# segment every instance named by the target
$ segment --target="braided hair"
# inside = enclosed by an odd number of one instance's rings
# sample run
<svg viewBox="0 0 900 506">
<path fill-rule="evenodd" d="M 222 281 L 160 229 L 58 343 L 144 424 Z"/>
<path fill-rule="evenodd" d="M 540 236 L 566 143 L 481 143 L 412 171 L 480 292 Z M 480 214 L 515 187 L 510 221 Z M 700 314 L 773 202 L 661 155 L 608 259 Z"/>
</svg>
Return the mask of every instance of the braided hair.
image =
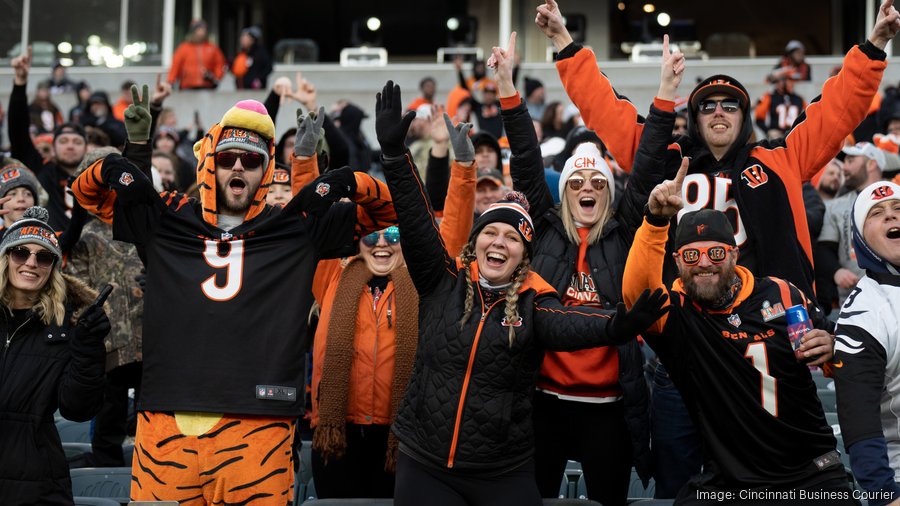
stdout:
<svg viewBox="0 0 900 506">
<path fill-rule="evenodd" d="M 526 256 L 513 272 L 513 281 L 507 290 L 506 297 L 505 313 L 506 321 L 509 326 L 509 346 L 512 347 L 515 338 L 514 325 L 522 320 L 518 313 L 517 305 L 519 296 L 519 291 L 530 269 L 530 261 Z"/>
<path fill-rule="evenodd" d="M 466 290 L 466 295 L 463 316 L 459 322 L 460 330 L 471 315 L 474 303 L 474 290 L 473 283 L 470 278 L 471 278 L 470 264 L 476 260 L 474 241 L 471 241 L 465 245 L 460 254 L 460 260 L 463 265 L 462 273 L 467 281 Z"/>
</svg>

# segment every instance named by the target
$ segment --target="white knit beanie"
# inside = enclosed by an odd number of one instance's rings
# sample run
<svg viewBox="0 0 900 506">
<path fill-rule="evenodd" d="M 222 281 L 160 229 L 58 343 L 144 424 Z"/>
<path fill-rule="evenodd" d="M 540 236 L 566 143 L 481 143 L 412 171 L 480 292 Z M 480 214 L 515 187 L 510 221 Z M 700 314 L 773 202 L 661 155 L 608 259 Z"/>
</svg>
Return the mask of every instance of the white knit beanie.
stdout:
<svg viewBox="0 0 900 506">
<path fill-rule="evenodd" d="M 615 187 L 612 172 L 597 146 L 591 142 L 587 142 L 578 145 L 573 152 L 572 156 L 568 158 L 565 164 L 559 180 L 559 196 L 564 195 L 567 182 L 576 171 L 587 170 L 599 172 L 607 181 L 607 188 L 610 194 L 610 202 L 614 201 L 614 195 Z"/>
</svg>

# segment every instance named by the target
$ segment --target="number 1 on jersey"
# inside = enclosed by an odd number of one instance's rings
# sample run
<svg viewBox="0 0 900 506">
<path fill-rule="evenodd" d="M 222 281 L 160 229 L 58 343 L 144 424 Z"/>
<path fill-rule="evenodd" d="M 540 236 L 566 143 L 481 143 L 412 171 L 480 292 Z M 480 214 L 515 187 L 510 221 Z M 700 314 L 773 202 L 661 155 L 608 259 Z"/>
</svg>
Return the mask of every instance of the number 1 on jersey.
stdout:
<svg viewBox="0 0 900 506">
<path fill-rule="evenodd" d="M 209 265 L 217 269 L 225 268 L 225 286 L 220 286 L 216 283 L 217 273 L 206 279 L 201 285 L 202 292 L 213 301 L 227 301 L 237 295 L 241 288 L 242 282 L 243 254 L 243 240 L 236 240 L 223 243 L 207 240 L 205 243 L 204 258 Z M 228 252 L 225 256 L 219 255 L 219 244 L 227 244 L 229 248 Z"/>
<path fill-rule="evenodd" d="M 776 417 L 778 416 L 777 393 L 777 380 L 769 374 L 768 360 L 766 346 L 764 342 L 755 342 L 747 345 L 744 357 L 751 359 L 753 365 L 759 372 L 761 376 L 761 384 L 760 386 L 762 407 L 771 414 Z"/>
</svg>

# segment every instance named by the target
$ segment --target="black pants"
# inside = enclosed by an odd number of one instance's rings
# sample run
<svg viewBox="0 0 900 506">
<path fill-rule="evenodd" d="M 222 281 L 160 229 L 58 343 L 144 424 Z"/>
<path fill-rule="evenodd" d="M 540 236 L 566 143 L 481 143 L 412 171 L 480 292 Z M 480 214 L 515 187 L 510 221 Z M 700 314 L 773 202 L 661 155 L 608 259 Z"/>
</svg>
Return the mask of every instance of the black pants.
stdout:
<svg viewBox="0 0 900 506">
<path fill-rule="evenodd" d="M 542 497 L 557 498 L 567 460 L 576 460 L 581 462 L 589 498 L 606 506 L 626 505 L 631 473 L 632 461 L 631 439 L 625 419 L 623 402 L 616 402 L 597 404 L 560 400 L 557 396 L 536 391 L 533 403 L 533 416 L 535 439 L 535 464 L 537 484 Z"/>
<path fill-rule="evenodd" d="M 339 461 L 331 458 L 326 465 L 320 453 L 314 448 L 311 455 L 312 470 L 317 497 L 322 499 L 331 498 L 391 498 L 394 494 L 394 475 L 385 471 L 386 454 L 389 426 L 381 425 L 363 425 L 347 424 L 346 435 L 347 442 L 345 455 Z"/>
<path fill-rule="evenodd" d="M 129 433 L 128 388 L 135 388 L 135 399 L 139 398 L 142 370 L 142 363 L 135 362 L 112 369 L 108 372 L 104 395 L 104 402 L 94 421 L 94 430 L 91 442 L 94 461 L 94 465 L 98 467 L 121 467 L 130 466 L 132 462 L 124 463 L 122 444 Z"/>
<path fill-rule="evenodd" d="M 472 472 L 460 472 L 442 469 L 420 463 L 401 451 L 398 455 L 396 486 L 394 501 L 394 506 L 420 506 L 426 504 L 430 506 L 541 506 L 542 502 L 534 480 L 534 463 L 530 461 L 510 471 L 497 475 Z"/>
</svg>

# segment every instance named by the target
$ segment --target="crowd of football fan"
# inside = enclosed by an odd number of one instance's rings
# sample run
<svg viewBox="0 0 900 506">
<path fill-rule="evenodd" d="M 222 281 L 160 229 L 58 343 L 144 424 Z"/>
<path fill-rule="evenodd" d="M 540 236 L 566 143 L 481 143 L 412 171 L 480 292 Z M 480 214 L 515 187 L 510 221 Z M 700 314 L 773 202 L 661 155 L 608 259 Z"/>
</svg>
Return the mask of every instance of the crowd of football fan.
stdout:
<svg viewBox="0 0 900 506">
<path fill-rule="evenodd" d="M 467 77 L 458 62 L 459 83 L 440 104 L 434 78 L 422 78 L 417 98 L 390 81 L 375 96 L 376 147 L 362 134 L 363 109 L 345 101 L 326 112 L 311 81 L 277 79 L 266 96 L 239 101 L 207 130 L 195 122 L 185 130 L 165 101 L 174 89 L 214 89 L 224 76 L 225 60 L 196 21 L 168 76 L 152 85 L 125 82 L 118 102 L 68 79 L 62 66 L 27 99 L 31 49 L 11 63 L 16 73 L 6 117 L 10 153 L 0 161 L 0 338 L 0 504 L 73 504 L 72 483 L 53 415 L 92 423 L 91 452 L 80 465 L 132 468 L 131 500 L 175 500 L 183 504 L 287 504 L 295 500 L 297 466 L 310 466 L 318 498 L 392 497 L 397 505 L 539 505 L 542 497 L 557 497 L 568 460 L 580 462 L 587 497 L 606 505 L 626 505 L 633 473 L 675 504 L 796 504 L 797 497 L 813 497 L 816 504 L 900 504 L 900 287 L 900 89 L 883 82 L 887 45 L 900 30 L 900 13 L 886 0 L 867 40 L 851 49 L 811 102 L 793 93 L 794 82 L 811 80 L 802 43 L 792 40 L 768 77 L 772 90 L 754 101 L 742 84 L 728 75 L 710 75 L 682 97 L 678 90 L 688 62 L 664 40 L 659 92 L 645 115 L 613 88 L 590 50 L 572 41 L 554 0 L 536 7 L 535 23 L 553 44 L 569 103 L 546 102 L 541 81 L 518 75 L 515 32 Z M 271 64 L 255 27 L 242 32 L 242 52 L 230 66 L 241 89 L 266 90 Z M 298 103 L 296 126 L 276 139 L 274 118 L 292 100 Z M 70 91 L 80 98 L 65 122 L 52 97 Z M 837 406 L 820 401 L 816 384 L 834 379 Z M 310 462 L 298 462 L 301 446 L 311 447 Z M 836 411 L 842 445 L 828 416 Z"/>
</svg>

